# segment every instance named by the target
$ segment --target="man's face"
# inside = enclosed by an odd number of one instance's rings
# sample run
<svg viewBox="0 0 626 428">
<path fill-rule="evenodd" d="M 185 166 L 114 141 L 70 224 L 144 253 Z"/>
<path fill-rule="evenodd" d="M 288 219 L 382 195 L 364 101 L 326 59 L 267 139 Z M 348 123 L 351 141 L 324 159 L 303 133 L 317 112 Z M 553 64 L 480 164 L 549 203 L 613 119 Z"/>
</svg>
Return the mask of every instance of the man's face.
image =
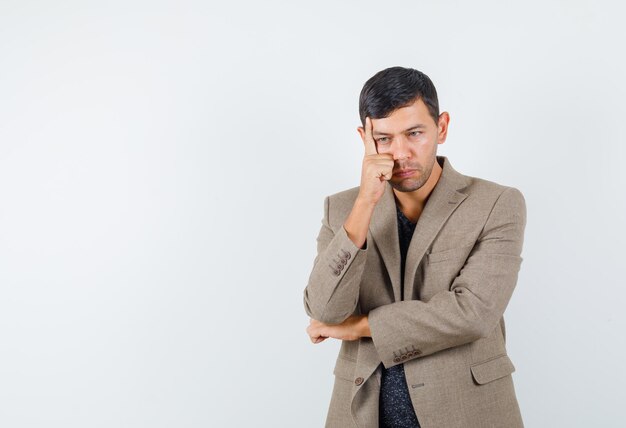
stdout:
<svg viewBox="0 0 626 428">
<path fill-rule="evenodd" d="M 394 189 L 401 192 L 412 192 L 422 187 L 427 181 L 430 176 L 436 161 L 437 145 L 445 142 L 449 117 L 447 112 L 441 113 L 436 124 L 423 101 L 419 99 L 411 105 L 397 109 L 388 118 L 372 119 L 373 131 L 373 136 L 379 154 L 388 153 L 393 155 L 394 162 L 393 175 L 389 182 Z M 359 132 L 363 139 L 365 134 L 363 128 L 359 127 Z M 407 174 L 401 174 L 400 170 L 413 170 Z"/>
</svg>

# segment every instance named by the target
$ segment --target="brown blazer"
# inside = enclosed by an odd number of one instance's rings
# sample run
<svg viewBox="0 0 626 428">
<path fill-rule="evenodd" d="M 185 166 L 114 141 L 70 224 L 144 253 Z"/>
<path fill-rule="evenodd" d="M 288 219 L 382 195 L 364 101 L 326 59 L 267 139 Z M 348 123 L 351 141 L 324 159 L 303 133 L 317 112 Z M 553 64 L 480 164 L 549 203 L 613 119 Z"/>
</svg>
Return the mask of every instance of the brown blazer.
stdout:
<svg viewBox="0 0 626 428">
<path fill-rule="evenodd" d="M 371 428 L 378 426 L 381 363 L 386 368 L 403 363 L 411 400 L 422 428 L 475 428 L 490 427 L 517 428 L 523 425 L 511 374 L 516 370 L 505 348 L 505 326 L 503 315 L 515 287 L 522 260 L 521 255 L 526 218 L 525 200 L 520 190 L 482 179 L 463 175 L 454 170 L 446 156 L 436 156 L 443 171 L 418 220 L 407 254 L 404 285 L 400 283 L 400 255 L 395 198 L 389 182 L 373 213 L 364 249 L 360 249 L 348 237 L 343 224 L 352 209 L 359 186 L 325 197 L 322 224 L 317 241 L 317 253 L 304 295 L 305 312 L 312 318 L 327 323 L 340 323 L 352 314 L 368 314 L 372 336 L 353 341 L 343 341 L 334 368 L 335 381 L 326 420 L 326 427 L 344 428 L 348 427 Z M 400 300 L 400 287 L 404 287 L 405 301 Z"/>
</svg>

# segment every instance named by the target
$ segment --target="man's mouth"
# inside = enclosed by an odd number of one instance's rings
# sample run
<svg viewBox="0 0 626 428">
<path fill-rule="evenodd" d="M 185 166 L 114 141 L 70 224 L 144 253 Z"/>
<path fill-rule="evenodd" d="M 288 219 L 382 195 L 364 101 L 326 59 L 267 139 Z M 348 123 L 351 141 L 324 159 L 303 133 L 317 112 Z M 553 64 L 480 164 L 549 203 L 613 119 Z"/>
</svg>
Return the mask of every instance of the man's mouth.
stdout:
<svg viewBox="0 0 626 428">
<path fill-rule="evenodd" d="M 398 171 L 394 173 L 394 175 L 400 177 L 404 177 L 412 175 L 416 170 L 412 169 L 406 169 L 402 170 L 398 170 Z"/>
</svg>

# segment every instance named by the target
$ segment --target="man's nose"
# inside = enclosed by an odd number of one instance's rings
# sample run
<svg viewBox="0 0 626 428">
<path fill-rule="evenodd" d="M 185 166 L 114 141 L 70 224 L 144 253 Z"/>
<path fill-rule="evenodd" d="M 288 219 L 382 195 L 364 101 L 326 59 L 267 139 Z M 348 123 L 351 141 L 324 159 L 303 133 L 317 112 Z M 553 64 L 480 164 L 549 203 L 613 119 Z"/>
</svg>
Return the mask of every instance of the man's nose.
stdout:
<svg viewBox="0 0 626 428">
<path fill-rule="evenodd" d="M 410 157 L 410 149 L 409 144 L 407 140 L 404 136 L 400 136 L 394 141 L 393 154 L 393 159 L 396 160 L 408 158 Z"/>
</svg>

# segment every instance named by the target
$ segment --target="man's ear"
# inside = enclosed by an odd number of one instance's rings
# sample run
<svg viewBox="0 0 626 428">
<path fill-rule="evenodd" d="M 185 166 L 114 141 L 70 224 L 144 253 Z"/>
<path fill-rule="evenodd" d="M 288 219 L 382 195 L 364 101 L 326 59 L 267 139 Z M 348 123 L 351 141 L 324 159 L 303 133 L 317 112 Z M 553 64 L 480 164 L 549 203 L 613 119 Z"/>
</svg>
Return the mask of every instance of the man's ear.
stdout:
<svg viewBox="0 0 626 428">
<path fill-rule="evenodd" d="M 363 142 L 364 140 L 365 142 L 365 131 L 363 126 L 359 126 L 358 128 L 357 126 L 357 131 L 359 134 Z"/>
<path fill-rule="evenodd" d="M 449 113 L 444 111 L 439 115 L 438 126 L 438 136 L 439 144 L 441 144 L 446 141 L 445 140 L 447 136 L 449 122 L 450 118 Z"/>
</svg>

